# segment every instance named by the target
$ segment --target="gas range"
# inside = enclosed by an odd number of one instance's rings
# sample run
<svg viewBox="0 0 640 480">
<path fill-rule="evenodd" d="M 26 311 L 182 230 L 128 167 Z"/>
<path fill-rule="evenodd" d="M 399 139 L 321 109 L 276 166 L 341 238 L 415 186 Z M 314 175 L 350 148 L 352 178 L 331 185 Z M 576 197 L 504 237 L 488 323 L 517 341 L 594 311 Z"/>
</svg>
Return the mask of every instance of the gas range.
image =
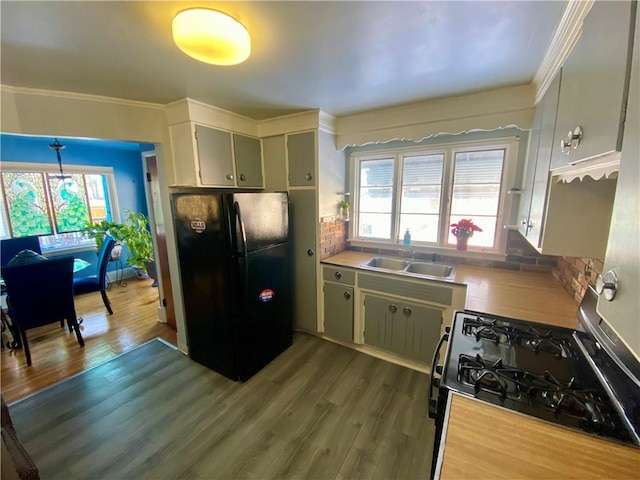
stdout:
<svg viewBox="0 0 640 480">
<path fill-rule="evenodd" d="M 536 417 L 546 421 L 626 443 L 637 444 L 637 434 L 629 430 L 607 392 L 585 358 L 580 344 L 582 332 L 467 310 L 456 312 L 451 328 L 447 351 L 443 366 L 440 387 L 468 395 L 502 407 Z"/>
</svg>

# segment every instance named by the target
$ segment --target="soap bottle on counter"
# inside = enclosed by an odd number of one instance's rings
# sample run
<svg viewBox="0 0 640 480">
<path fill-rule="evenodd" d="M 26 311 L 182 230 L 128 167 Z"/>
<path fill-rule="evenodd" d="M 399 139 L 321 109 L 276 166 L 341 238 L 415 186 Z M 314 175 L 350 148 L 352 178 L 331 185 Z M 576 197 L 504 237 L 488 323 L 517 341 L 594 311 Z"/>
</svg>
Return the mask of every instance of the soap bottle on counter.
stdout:
<svg viewBox="0 0 640 480">
<path fill-rule="evenodd" d="M 409 230 L 407 227 L 405 234 L 404 233 L 403 244 L 406 245 L 410 245 L 411 243 L 411 235 Z"/>
</svg>

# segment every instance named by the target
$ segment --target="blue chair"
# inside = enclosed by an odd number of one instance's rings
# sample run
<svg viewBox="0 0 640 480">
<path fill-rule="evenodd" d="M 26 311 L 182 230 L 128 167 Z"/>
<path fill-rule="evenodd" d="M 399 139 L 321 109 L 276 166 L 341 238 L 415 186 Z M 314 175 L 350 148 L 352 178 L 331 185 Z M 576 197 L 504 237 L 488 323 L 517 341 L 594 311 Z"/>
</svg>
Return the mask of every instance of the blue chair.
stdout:
<svg viewBox="0 0 640 480">
<path fill-rule="evenodd" d="M 61 256 L 52 258 L 46 261 L 16 265 L 8 265 L 3 268 L 3 278 L 6 284 L 8 295 L 7 299 L 9 315 L 14 325 L 18 329 L 27 360 L 27 365 L 31 366 L 31 355 L 26 332 L 27 330 L 60 321 L 66 320 L 70 331 L 75 331 L 79 346 L 84 347 L 84 341 L 80 332 L 74 304 L 73 275 L 73 268 L 74 258 L 70 256 Z"/>
<path fill-rule="evenodd" d="M 41 247 L 39 241 L 39 237 L 35 236 L 29 236 L 25 237 L 19 237 L 0 240 L 0 266 L 3 267 L 17 254 L 24 249 L 31 250 L 41 255 Z"/>
<path fill-rule="evenodd" d="M 107 286 L 107 269 L 111 254 L 116 242 L 114 238 L 106 235 L 98 255 L 97 274 L 85 277 L 75 278 L 73 284 L 75 294 L 82 294 L 100 291 L 104 304 L 107 309 L 109 314 L 114 314 L 106 292 Z"/>
</svg>

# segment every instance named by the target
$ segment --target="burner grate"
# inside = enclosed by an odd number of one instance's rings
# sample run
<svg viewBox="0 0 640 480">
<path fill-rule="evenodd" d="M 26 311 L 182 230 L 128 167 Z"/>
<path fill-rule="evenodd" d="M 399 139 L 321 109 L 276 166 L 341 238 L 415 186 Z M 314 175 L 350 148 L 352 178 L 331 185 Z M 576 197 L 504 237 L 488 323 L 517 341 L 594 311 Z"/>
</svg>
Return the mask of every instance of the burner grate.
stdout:
<svg viewBox="0 0 640 480">
<path fill-rule="evenodd" d="M 483 339 L 492 341 L 498 344 L 516 345 L 524 347 L 535 352 L 536 354 L 541 352 L 550 353 L 558 357 L 567 358 L 572 354 L 573 350 L 569 341 L 564 338 L 555 338 L 551 329 L 546 331 L 540 331 L 532 326 L 528 326 L 525 329 L 499 323 L 497 319 L 489 319 L 478 316 L 465 319 L 462 328 L 462 333 L 467 336 L 475 336 L 477 342 Z"/>
</svg>

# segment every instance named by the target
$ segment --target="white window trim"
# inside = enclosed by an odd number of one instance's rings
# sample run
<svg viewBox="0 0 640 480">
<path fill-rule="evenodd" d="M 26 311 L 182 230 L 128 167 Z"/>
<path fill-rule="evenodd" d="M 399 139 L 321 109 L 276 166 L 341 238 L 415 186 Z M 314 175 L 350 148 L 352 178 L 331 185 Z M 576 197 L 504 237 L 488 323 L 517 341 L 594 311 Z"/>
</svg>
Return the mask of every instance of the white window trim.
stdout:
<svg viewBox="0 0 640 480">
<path fill-rule="evenodd" d="M 350 171 L 350 188 L 352 192 L 352 221 L 349 225 L 349 245 L 385 249 L 402 248 L 402 243 L 385 240 L 357 237 L 357 212 L 359 212 L 359 162 L 363 160 L 372 160 L 393 157 L 395 161 L 396 174 L 400 164 L 397 160 L 403 155 L 421 153 L 432 154 L 445 153 L 445 164 L 443 174 L 443 188 L 441 202 L 445 202 L 447 206 L 441 206 L 441 229 L 439 243 L 448 236 L 448 224 L 444 223 L 449 215 L 453 178 L 453 155 L 460 152 L 471 151 L 504 149 L 505 153 L 497 216 L 495 247 L 470 247 L 468 251 L 461 252 L 452 247 L 447 247 L 443 244 L 421 243 L 413 243 L 411 248 L 418 252 L 440 253 L 455 256 L 459 256 L 496 259 L 505 259 L 508 234 L 506 226 L 512 214 L 512 202 L 508 201 L 510 188 L 514 185 L 517 168 L 520 137 L 515 137 L 404 147 L 352 152 L 349 157 Z M 393 198 L 393 215 L 397 223 L 397 198 Z M 402 194 L 396 188 L 396 197 Z"/>
</svg>

